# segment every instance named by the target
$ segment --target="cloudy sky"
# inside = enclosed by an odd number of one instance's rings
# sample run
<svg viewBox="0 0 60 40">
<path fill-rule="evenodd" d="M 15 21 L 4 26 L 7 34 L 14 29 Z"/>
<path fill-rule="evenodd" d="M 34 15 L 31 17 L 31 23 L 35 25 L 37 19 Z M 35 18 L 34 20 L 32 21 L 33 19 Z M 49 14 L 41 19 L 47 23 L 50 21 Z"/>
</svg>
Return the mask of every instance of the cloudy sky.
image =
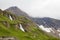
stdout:
<svg viewBox="0 0 60 40">
<path fill-rule="evenodd" d="M 30 16 L 37 17 L 50 17 L 60 19 L 60 0 L 0 0 L 0 9 L 4 9 L 3 10 L 8 8 L 12 6 L 16 6 L 20 8 L 22 10 L 29 14 Z"/>
</svg>

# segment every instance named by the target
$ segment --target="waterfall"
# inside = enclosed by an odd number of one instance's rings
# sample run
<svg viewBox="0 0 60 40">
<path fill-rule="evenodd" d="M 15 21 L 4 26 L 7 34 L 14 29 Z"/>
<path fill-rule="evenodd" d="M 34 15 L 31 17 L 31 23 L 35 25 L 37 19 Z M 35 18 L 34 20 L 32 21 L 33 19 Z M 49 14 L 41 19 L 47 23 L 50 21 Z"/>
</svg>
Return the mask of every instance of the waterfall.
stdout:
<svg viewBox="0 0 60 40">
<path fill-rule="evenodd" d="M 14 19 L 10 16 L 12 15 L 9 15 L 10 20 L 12 20 Z"/>
<path fill-rule="evenodd" d="M 19 24 L 20 26 L 20 28 L 24 33 L 25 31 L 22 26 L 23 25 Z"/>
</svg>

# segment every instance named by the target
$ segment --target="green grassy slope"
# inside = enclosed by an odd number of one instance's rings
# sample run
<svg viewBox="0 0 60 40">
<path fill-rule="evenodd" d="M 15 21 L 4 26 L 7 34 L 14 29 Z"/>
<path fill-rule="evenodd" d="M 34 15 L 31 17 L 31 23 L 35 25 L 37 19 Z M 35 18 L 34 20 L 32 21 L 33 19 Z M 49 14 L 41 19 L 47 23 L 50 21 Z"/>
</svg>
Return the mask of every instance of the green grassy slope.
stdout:
<svg viewBox="0 0 60 40">
<path fill-rule="evenodd" d="M 60 40 L 60 39 L 53 37 L 49 35 L 48 35 L 42 31 L 38 29 L 34 23 L 30 20 L 26 18 L 21 16 L 19 17 L 17 17 L 16 15 L 15 20 L 11 20 L 6 16 L 5 15 L 9 14 L 15 16 L 15 15 L 8 13 L 10 12 L 5 12 L 0 10 L 0 36 L 11 36 L 15 37 L 19 40 Z M 20 22 L 24 27 L 26 31 L 27 32 L 23 32 L 19 29 L 16 29 L 15 26 L 15 24 L 19 24 Z M 6 25 L 5 26 L 4 22 L 7 22 L 8 24 Z M 7 27 L 7 25 L 8 25 L 9 24 L 9 26 L 11 27 Z M 26 25 L 28 24 L 29 24 L 27 28 Z"/>
</svg>

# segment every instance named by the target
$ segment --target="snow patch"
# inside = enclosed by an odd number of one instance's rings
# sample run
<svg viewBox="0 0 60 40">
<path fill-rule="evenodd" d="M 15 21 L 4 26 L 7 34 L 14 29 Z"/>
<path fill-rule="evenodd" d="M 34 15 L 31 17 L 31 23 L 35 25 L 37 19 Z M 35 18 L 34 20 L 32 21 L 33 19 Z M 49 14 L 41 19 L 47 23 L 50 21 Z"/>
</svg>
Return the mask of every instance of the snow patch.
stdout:
<svg viewBox="0 0 60 40">
<path fill-rule="evenodd" d="M 51 32 L 55 33 L 53 29 L 52 28 L 48 28 L 52 31 Z"/>
<path fill-rule="evenodd" d="M 59 32 L 59 36 L 60 38 L 60 34 Z"/>
<path fill-rule="evenodd" d="M 60 32 L 59 28 L 57 31 Z"/>
<path fill-rule="evenodd" d="M 39 28 L 40 28 L 44 31 L 49 32 L 51 32 L 49 28 L 46 28 L 42 25 L 40 25 Z"/>
<path fill-rule="evenodd" d="M 19 24 L 20 26 L 20 28 L 24 33 L 25 31 L 22 26 L 23 25 Z"/>
<path fill-rule="evenodd" d="M 39 28 L 40 28 L 44 31 L 48 32 L 52 32 L 55 33 L 53 29 L 51 28 L 46 28 L 42 25 L 40 25 Z"/>
<path fill-rule="evenodd" d="M 14 19 L 10 16 L 12 15 L 9 15 L 10 20 L 12 20 Z"/>
</svg>

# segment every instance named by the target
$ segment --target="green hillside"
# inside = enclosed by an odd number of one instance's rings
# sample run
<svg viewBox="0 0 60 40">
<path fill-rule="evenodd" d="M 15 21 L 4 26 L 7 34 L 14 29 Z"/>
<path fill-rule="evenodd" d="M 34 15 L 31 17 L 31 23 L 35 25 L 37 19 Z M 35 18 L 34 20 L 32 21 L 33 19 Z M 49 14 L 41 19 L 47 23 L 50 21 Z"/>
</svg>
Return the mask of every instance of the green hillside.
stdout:
<svg viewBox="0 0 60 40">
<path fill-rule="evenodd" d="M 60 40 L 60 39 L 54 37 L 46 34 L 46 33 L 40 30 L 39 29 L 35 24 L 34 22 L 33 22 L 29 19 L 23 16 L 19 16 L 19 17 L 13 14 L 12 14 L 9 12 L 4 11 L 0 10 L 0 36 L 12 36 L 17 38 L 17 40 Z M 19 29 L 19 24 L 22 24 L 24 29 L 25 29 L 25 32 L 23 32 L 23 31 Z M 13 19 L 12 21 L 9 17 L 10 14 L 13 18 Z"/>
</svg>

